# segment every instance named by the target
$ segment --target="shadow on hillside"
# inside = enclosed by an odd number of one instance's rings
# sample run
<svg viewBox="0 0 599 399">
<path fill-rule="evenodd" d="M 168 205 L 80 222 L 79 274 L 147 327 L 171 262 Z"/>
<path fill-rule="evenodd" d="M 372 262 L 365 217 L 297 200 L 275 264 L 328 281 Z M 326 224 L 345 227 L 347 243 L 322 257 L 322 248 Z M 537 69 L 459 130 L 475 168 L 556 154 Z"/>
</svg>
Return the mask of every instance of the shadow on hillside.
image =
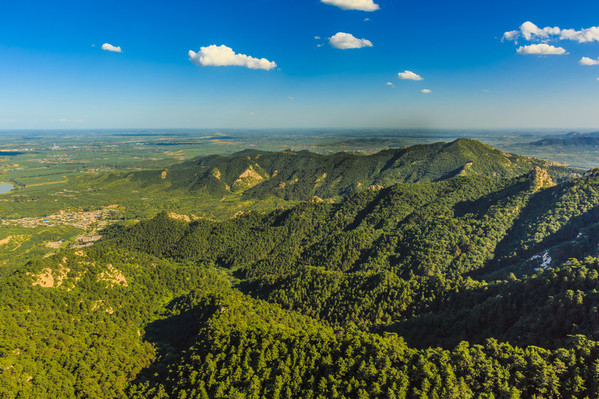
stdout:
<svg viewBox="0 0 599 399">
<path fill-rule="evenodd" d="M 154 362 L 139 372 L 132 384 L 148 383 L 152 384 L 163 379 L 170 366 L 177 363 L 185 351 L 189 349 L 196 341 L 199 332 L 210 316 L 219 309 L 215 306 L 189 306 L 189 296 L 185 295 L 174 299 L 166 306 L 166 313 L 172 314 L 164 318 L 149 323 L 145 328 L 143 340 L 152 344 L 156 349 L 156 356 Z"/>
<path fill-rule="evenodd" d="M 537 221 L 543 215 L 550 211 L 554 205 L 554 201 L 557 194 L 558 187 L 553 187 L 536 193 L 532 195 L 526 205 L 521 211 L 516 221 L 508 231 L 505 237 L 497 245 L 495 253 L 502 258 L 508 255 L 513 248 L 517 247 L 522 240 L 528 225 L 532 221 Z"/>
<path fill-rule="evenodd" d="M 532 270 L 523 270 L 522 266 L 534 256 L 540 254 L 546 250 L 551 249 L 552 267 L 565 262 L 571 258 L 583 259 L 588 256 L 592 256 L 597 253 L 599 241 L 599 205 L 578 216 L 570 218 L 563 226 L 537 243 L 525 248 L 521 242 L 515 242 L 514 238 L 509 234 L 499 243 L 495 252 L 497 256 L 483 268 L 473 272 L 469 275 L 474 278 L 482 278 L 493 279 L 504 278 L 511 272 L 518 274 L 529 274 Z M 516 232 L 522 229 L 521 223 L 517 223 L 511 229 Z M 513 253 L 508 253 L 508 248 L 517 248 Z M 520 219 L 524 223 L 530 218 Z M 532 206 L 534 208 L 534 200 Z"/>
<path fill-rule="evenodd" d="M 594 340 L 599 339 L 599 318 L 596 311 L 596 306 L 599 295 L 595 290 L 596 283 L 592 276 L 598 269 L 597 263 L 592 262 L 583 268 L 575 266 L 546 271 L 532 278 L 515 279 L 449 293 L 431 304 L 429 310 L 413 317 L 373 329 L 377 333 L 393 332 L 403 337 L 410 346 L 420 349 L 439 346 L 449 350 L 463 341 L 467 341 L 471 344 L 481 344 L 490 338 L 508 342 L 512 345 L 522 347 L 532 345 L 548 348 L 558 348 L 564 346 L 571 335 L 582 334 Z"/>
<path fill-rule="evenodd" d="M 467 200 L 456 203 L 453 208 L 454 213 L 454 217 L 459 218 L 463 217 L 468 214 L 472 214 L 476 217 L 484 215 L 491 206 L 495 205 L 501 201 L 508 199 L 518 192 L 528 189 L 528 182 L 522 182 L 514 185 L 510 185 L 498 191 L 487 194 L 475 200 Z"/>
</svg>

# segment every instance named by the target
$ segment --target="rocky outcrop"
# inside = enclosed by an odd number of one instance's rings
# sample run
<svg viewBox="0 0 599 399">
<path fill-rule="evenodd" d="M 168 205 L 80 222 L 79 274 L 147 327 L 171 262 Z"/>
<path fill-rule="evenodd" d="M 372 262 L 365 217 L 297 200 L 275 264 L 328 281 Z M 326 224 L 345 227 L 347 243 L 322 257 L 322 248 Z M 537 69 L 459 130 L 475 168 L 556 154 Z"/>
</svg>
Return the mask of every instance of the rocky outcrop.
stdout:
<svg viewBox="0 0 599 399">
<path fill-rule="evenodd" d="M 534 190 L 538 190 L 544 188 L 552 187 L 556 185 L 551 178 L 547 170 L 543 169 L 539 167 L 536 167 L 528 174 L 531 185 Z"/>
</svg>

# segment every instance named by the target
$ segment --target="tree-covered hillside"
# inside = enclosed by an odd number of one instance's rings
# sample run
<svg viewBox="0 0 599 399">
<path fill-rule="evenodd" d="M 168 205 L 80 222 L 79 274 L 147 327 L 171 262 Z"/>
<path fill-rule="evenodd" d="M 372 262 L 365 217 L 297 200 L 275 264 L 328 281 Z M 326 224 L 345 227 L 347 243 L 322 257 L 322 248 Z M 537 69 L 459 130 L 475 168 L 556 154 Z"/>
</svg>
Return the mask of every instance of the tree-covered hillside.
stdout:
<svg viewBox="0 0 599 399">
<path fill-rule="evenodd" d="M 372 186 L 387 186 L 401 182 L 428 182 L 444 180 L 455 176 L 476 174 L 490 177 L 505 178 L 519 176 L 537 167 L 546 168 L 554 180 L 559 181 L 573 176 L 580 171 L 537 159 L 504 153 L 485 144 L 471 139 L 459 139 L 454 142 L 415 146 L 386 150 L 370 155 L 343 152 L 330 155 L 324 155 L 303 151 L 272 152 L 253 150 L 245 150 L 229 156 L 209 156 L 186 162 L 162 171 L 136 172 L 131 176 L 132 180 L 147 186 L 157 185 L 171 189 L 184 189 L 219 196 L 237 192 L 249 199 L 263 199 L 273 195 L 290 200 L 306 200 L 316 196 L 323 199 L 341 196 Z"/>
<path fill-rule="evenodd" d="M 178 261 L 210 262 L 231 271 L 240 279 L 239 288 L 249 294 L 338 326 L 351 326 L 374 331 L 402 328 L 402 334 L 409 335 L 403 327 L 432 312 L 443 312 L 455 292 L 474 298 L 475 305 L 487 301 L 486 293 L 498 291 L 495 295 L 505 296 L 504 290 L 522 289 L 510 280 L 524 278 L 527 284 L 539 274 L 563 264 L 571 257 L 597 256 L 597 242 L 592 234 L 597 228 L 595 215 L 599 198 L 599 178 L 593 175 L 549 187 L 545 185 L 549 178 L 542 170 L 536 170 L 515 179 L 497 179 L 480 176 L 461 176 L 435 183 L 398 184 L 385 189 L 365 190 L 349 196 L 339 204 L 311 201 L 287 210 L 280 210 L 269 213 L 247 213 L 221 223 L 203 220 L 187 223 L 163 213 L 150 220 L 128 227 L 114 227 L 106 232 L 106 239 L 101 245 L 123 247 Z M 573 320 L 557 329 L 536 329 L 536 324 L 523 322 L 528 314 L 516 308 L 516 314 L 507 318 L 502 328 L 470 328 L 448 340 L 438 339 L 437 344 L 463 339 L 479 341 L 487 337 L 508 338 L 513 341 L 531 344 L 564 342 L 568 334 L 576 332 L 594 333 L 594 324 Z M 420 345 L 424 342 L 433 345 L 437 335 L 430 333 L 412 334 L 410 342 Z M 568 288 L 558 284 L 558 291 L 564 295 Z M 472 313 L 470 302 L 465 312 Z"/>
</svg>

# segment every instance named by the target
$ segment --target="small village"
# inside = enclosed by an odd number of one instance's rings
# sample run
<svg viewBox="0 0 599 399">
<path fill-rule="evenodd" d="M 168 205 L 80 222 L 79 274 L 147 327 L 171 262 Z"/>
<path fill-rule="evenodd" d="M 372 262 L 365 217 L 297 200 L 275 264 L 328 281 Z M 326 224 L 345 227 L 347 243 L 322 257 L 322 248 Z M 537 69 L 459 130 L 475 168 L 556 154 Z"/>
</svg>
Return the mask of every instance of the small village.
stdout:
<svg viewBox="0 0 599 399">
<path fill-rule="evenodd" d="M 35 228 L 40 226 L 51 227 L 66 225 L 75 227 L 87 231 L 92 228 L 99 229 L 117 220 L 119 212 L 118 205 L 109 205 L 96 210 L 88 211 L 70 211 L 62 210 L 55 214 L 44 217 L 28 217 L 17 219 L 5 219 L 0 222 L 5 226 L 15 226 L 27 228 Z"/>
</svg>

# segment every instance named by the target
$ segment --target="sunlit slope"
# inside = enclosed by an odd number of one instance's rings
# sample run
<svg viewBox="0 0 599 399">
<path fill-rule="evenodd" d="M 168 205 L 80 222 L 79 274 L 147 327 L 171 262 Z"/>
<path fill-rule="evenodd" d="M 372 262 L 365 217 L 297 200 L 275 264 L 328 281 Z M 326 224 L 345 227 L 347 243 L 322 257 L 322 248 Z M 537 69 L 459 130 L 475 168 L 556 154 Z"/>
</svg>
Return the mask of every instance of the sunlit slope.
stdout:
<svg viewBox="0 0 599 399">
<path fill-rule="evenodd" d="M 459 175 L 480 175 L 489 177 L 502 178 L 519 176 L 537 167 L 545 168 L 554 181 L 558 181 L 575 176 L 579 171 L 538 159 L 504 153 L 485 144 L 471 139 L 460 139 L 450 143 L 439 143 L 386 150 L 370 155 L 351 153 L 340 153 L 324 155 L 303 151 L 272 152 L 253 150 L 245 150 L 229 156 L 210 156 L 197 159 L 160 171 L 138 172 L 132 175 L 133 180 L 147 187 L 160 186 L 171 189 L 184 189 L 221 196 L 231 193 L 242 193 L 247 198 L 264 198 L 275 196 L 291 200 L 304 200 L 312 197 L 331 198 L 349 194 L 357 190 L 373 186 L 387 186 L 402 182 L 428 182 L 444 180 Z"/>
</svg>

